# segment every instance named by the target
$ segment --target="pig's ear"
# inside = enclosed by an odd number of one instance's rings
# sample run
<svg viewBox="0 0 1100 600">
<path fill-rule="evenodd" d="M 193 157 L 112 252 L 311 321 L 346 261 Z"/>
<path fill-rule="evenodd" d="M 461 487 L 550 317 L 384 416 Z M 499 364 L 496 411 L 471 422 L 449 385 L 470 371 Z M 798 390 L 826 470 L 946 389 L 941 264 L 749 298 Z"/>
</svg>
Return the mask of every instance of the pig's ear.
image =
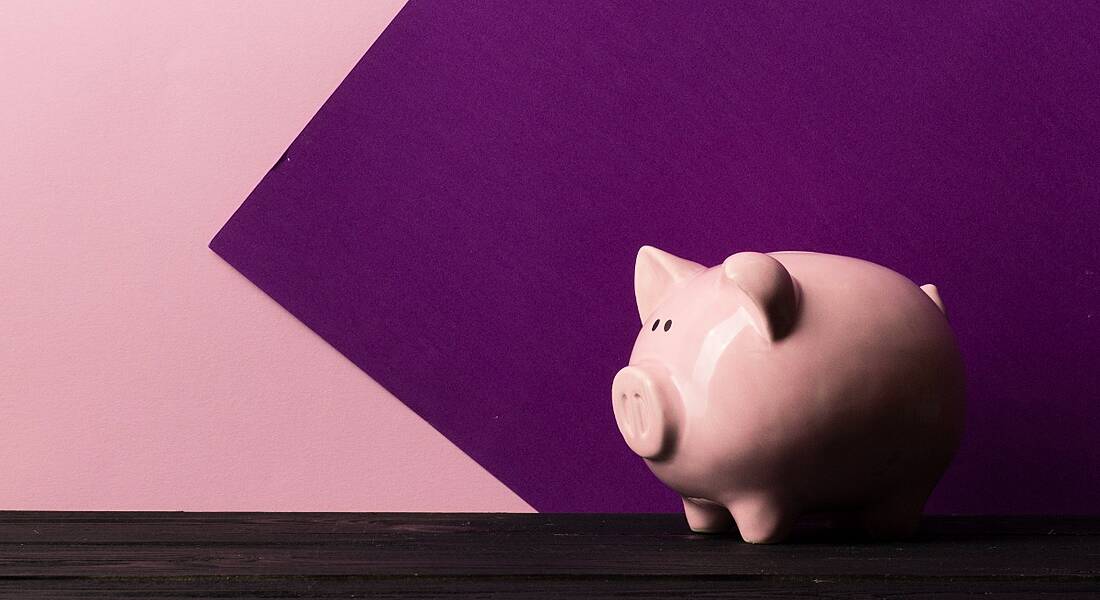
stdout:
<svg viewBox="0 0 1100 600">
<path fill-rule="evenodd" d="M 637 255 L 634 280 L 636 298 L 640 317 L 644 323 L 648 317 L 676 283 L 687 279 L 706 269 L 702 265 L 680 258 L 651 246 L 642 246 Z"/>
<path fill-rule="evenodd" d="M 742 252 L 728 257 L 723 264 L 723 271 L 726 279 L 737 285 L 746 295 L 755 309 L 754 317 L 761 326 L 760 330 L 772 341 L 780 340 L 790 332 L 798 314 L 798 291 L 794 279 L 780 262 L 768 255 L 754 252 Z"/>
</svg>

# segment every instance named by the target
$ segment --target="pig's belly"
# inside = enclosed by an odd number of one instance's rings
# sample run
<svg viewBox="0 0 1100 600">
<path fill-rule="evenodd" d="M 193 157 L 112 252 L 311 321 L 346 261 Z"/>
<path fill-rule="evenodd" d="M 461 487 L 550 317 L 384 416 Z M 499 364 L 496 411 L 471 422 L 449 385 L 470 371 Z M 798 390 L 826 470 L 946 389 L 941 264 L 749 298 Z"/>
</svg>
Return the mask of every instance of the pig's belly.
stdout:
<svg viewBox="0 0 1100 600">
<path fill-rule="evenodd" d="M 886 361 L 887 368 L 867 369 L 855 364 L 847 375 L 815 379 L 815 366 L 800 360 L 798 364 L 774 365 L 771 373 L 760 374 L 765 383 L 771 377 L 789 377 L 806 384 L 792 387 L 788 396 L 770 398 L 766 408 L 757 399 L 729 398 L 716 400 L 709 413 L 697 415 L 683 442 L 681 453 L 667 463 L 649 463 L 657 477 L 685 496 L 703 498 L 729 506 L 745 496 L 764 495 L 798 511 L 831 510 L 862 507 L 895 494 L 927 495 L 954 453 L 962 429 L 962 367 L 949 352 L 934 352 L 935 360 L 915 372 L 901 361 Z M 839 363 L 845 356 L 837 355 L 828 358 Z"/>
<path fill-rule="evenodd" d="M 776 476 L 767 487 L 778 497 L 787 496 L 804 510 L 828 510 L 860 507 L 900 494 L 911 495 L 929 492 L 950 458 L 956 444 L 946 427 L 930 424 L 919 426 L 882 416 L 843 430 L 826 432 L 812 450 L 794 448 L 776 464 Z"/>
<path fill-rule="evenodd" d="M 791 503 L 804 505 L 803 510 L 858 507 L 899 494 L 912 495 L 929 493 L 953 455 L 961 434 L 962 408 L 961 374 L 944 374 L 949 365 L 940 365 L 923 376 L 902 372 L 894 374 L 870 373 L 838 387 L 832 399 L 808 406 L 793 405 L 776 416 L 775 430 L 795 432 L 770 455 L 761 458 L 772 463 L 764 472 L 768 476 L 762 486 L 769 494 L 788 497 Z"/>
</svg>

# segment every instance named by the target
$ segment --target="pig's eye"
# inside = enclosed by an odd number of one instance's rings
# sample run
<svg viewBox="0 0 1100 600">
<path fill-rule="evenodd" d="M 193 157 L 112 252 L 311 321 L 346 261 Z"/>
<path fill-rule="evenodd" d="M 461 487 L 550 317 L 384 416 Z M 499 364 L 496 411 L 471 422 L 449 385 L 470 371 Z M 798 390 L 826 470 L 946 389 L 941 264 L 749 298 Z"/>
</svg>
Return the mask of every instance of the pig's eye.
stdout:
<svg viewBox="0 0 1100 600">
<path fill-rule="evenodd" d="M 651 331 L 656 331 L 660 323 L 660 319 L 657 319 L 653 324 L 651 328 Z"/>
<path fill-rule="evenodd" d="M 672 324 L 672 320 L 670 319 L 665 322 L 664 328 L 663 328 L 665 332 L 668 332 L 671 328 Z"/>
</svg>

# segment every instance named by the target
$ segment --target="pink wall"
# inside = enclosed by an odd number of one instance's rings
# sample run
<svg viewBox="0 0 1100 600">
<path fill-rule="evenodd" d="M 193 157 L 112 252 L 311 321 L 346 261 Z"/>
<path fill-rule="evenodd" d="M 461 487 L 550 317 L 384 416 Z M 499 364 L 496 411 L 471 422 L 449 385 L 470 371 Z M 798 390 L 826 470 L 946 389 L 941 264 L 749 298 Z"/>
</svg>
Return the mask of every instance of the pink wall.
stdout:
<svg viewBox="0 0 1100 600">
<path fill-rule="evenodd" d="M 0 478 L 0 509 L 362 510 L 527 511 L 531 508 L 207 249 L 206 244 L 403 4 L 397 0 L 367 2 L 125 3 L 5 3 L 0 6 L 0 132 Z"/>
</svg>

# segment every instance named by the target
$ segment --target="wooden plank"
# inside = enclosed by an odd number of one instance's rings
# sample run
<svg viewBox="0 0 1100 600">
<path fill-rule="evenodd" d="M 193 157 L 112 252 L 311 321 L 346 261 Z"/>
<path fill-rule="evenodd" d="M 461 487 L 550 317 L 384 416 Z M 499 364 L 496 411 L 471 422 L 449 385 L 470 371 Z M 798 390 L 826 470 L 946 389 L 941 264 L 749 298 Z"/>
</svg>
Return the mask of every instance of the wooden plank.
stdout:
<svg viewBox="0 0 1100 600">
<path fill-rule="evenodd" d="M 197 577 L 171 579 L 149 578 L 87 578 L 20 581 L 0 580 L 0 598 L 59 600 L 82 598 L 452 598 L 458 597 L 538 599 L 600 598 L 665 599 L 679 597 L 702 598 L 774 599 L 779 598 L 986 598 L 1029 600 L 1040 598 L 1089 599 L 1098 595 L 1095 583 L 1084 581 L 953 579 L 817 579 L 813 580 L 761 578 L 738 579 L 697 577 L 681 578 L 546 578 L 510 577 L 332 578 L 312 577 L 290 578 L 248 578 Z"/>
<path fill-rule="evenodd" d="M 929 517 L 916 538 L 905 542 L 878 543 L 851 537 L 849 533 L 809 523 L 802 527 L 789 545 L 757 546 L 742 543 L 734 536 L 704 536 L 688 533 L 680 515 L 577 515 L 278 513 L 8 513 L 0 513 L 0 595 L 27 597 L 112 597 L 140 590 L 156 596 L 344 597 L 360 592 L 383 598 L 403 592 L 433 596 L 447 590 L 478 595 L 520 597 L 607 595 L 653 597 L 677 591 L 701 597 L 735 593 L 763 598 L 804 594 L 928 594 L 963 597 L 984 592 L 1007 597 L 1034 597 L 1040 593 L 1071 597 L 1100 596 L 1100 518 L 997 518 Z"/>
<path fill-rule="evenodd" d="M 240 542 L 244 539 L 254 543 L 358 541 L 367 536 L 394 536 L 437 533 L 468 535 L 519 533 L 530 535 L 548 531 L 574 530 L 574 535 L 613 536 L 618 539 L 650 539 L 654 536 L 690 535 L 680 514 L 642 514 L 622 515 L 588 514 L 436 513 L 237 513 L 0 511 L 0 543 L 99 543 L 136 542 L 163 543 Z M 1100 536 L 1100 517 L 958 517 L 932 516 L 924 518 L 918 540 L 1023 536 Z M 795 532 L 794 543 L 846 542 L 847 533 L 810 522 Z"/>
<path fill-rule="evenodd" d="M 253 544 L 161 544 L 0 545 L 0 572 L 3 576 L 46 577 L 58 573 L 87 576 L 125 576 L 136 572 L 160 576 L 188 576 L 212 572 L 228 575 L 294 575 L 363 576 L 418 575 L 446 576 L 507 574 L 525 576 L 560 574 L 666 576 L 719 575 L 853 576 L 1022 577 L 1100 577 L 1100 557 L 1094 544 L 1082 543 L 1081 537 L 1011 544 L 956 544 L 751 546 L 730 540 L 656 541 L 649 545 L 621 545 L 612 540 L 597 542 L 573 539 L 524 538 L 512 540 L 497 538 L 455 540 L 444 537 L 434 539 L 415 537 L 407 539 L 374 540 L 358 544 L 326 544 L 257 546 Z"/>
</svg>

